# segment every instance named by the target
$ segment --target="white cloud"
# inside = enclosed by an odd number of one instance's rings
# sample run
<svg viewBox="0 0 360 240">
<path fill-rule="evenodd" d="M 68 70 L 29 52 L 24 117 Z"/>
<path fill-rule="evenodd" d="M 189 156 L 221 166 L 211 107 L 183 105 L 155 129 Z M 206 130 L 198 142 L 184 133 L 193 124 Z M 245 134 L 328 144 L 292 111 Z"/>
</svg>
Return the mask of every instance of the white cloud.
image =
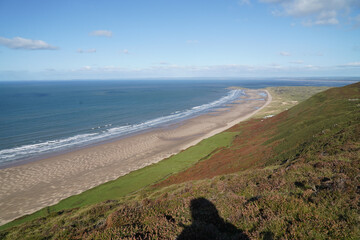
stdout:
<svg viewBox="0 0 360 240">
<path fill-rule="evenodd" d="M 80 69 L 82 71 L 87 71 L 92 70 L 92 67 L 90 66 L 85 66 Z"/>
<path fill-rule="evenodd" d="M 291 16 L 301 17 L 308 16 L 314 14 L 323 14 L 327 15 L 329 11 L 330 12 L 334 12 L 348 8 L 351 1 L 341 0 L 295 0 L 293 1 L 284 1 L 283 6 L 286 14 L 290 15 Z"/>
<path fill-rule="evenodd" d="M 77 52 L 80 53 L 96 53 L 96 49 L 92 48 L 94 49 L 86 49 L 88 50 L 78 49 Z"/>
<path fill-rule="evenodd" d="M 344 65 L 340 65 L 337 67 L 341 67 L 356 68 L 360 68 L 360 62 L 350 62 L 352 63 L 342 64 Z"/>
<path fill-rule="evenodd" d="M 339 22 L 337 18 L 337 12 L 335 11 L 326 11 L 322 12 L 317 16 L 315 20 L 309 19 L 308 20 L 303 22 L 303 24 L 308 26 L 315 25 L 334 25 L 339 24 Z"/>
<path fill-rule="evenodd" d="M 250 5 L 250 3 L 251 5 L 250 0 L 240 0 L 238 1 L 239 5 Z"/>
<path fill-rule="evenodd" d="M 281 56 L 291 56 L 291 53 L 284 51 L 283 51 L 279 53 Z"/>
<path fill-rule="evenodd" d="M 352 10 L 360 8 L 359 0 L 259 0 L 262 2 L 274 4 L 279 8 L 272 12 L 276 15 L 290 16 L 304 19 L 303 24 L 308 26 L 315 25 L 334 25 L 339 24 L 338 16 L 340 12 L 343 15 L 348 15 Z"/>
<path fill-rule="evenodd" d="M 282 69 L 285 67 L 279 64 L 274 63 L 272 64 L 271 64 L 267 67 L 270 69 Z"/>
<path fill-rule="evenodd" d="M 70 70 L 72 71 L 70 72 L 84 72 L 99 73 L 114 72 L 118 73 L 125 72 L 130 72 L 134 70 L 130 68 L 126 68 L 118 66 L 108 65 L 110 66 L 97 66 L 99 67 L 93 66 L 84 66 L 80 68 Z"/>
<path fill-rule="evenodd" d="M 154 74 L 179 76 L 185 75 L 194 76 L 225 76 L 234 75 L 232 76 L 247 74 L 261 73 L 265 74 L 272 73 L 286 73 L 299 71 L 301 72 L 306 71 L 321 70 L 318 66 L 311 65 L 297 66 L 298 67 L 291 66 L 287 66 L 274 63 L 269 65 L 255 65 L 235 64 L 213 65 L 181 65 L 173 64 L 155 65 L 141 68 L 133 67 L 109 66 L 103 66 L 97 67 L 85 66 L 79 69 L 73 70 L 75 72 L 89 72 L 98 74 L 102 73 L 133 74 L 142 74 L 145 76 L 153 76 Z"/>
<path fill-rule="evenodd" d="M 129 50 L 128 49 L 124 49 L 120 51 L 119 50 L 119 54 L 127 54 L 125 55 L 131 54 Z"/>
<path fill-rule="evenodd" d="M 3 38 L 5 37 L 0 37 L 0 44 L 12 49 L 17 49 L 36 50 L 55 50 L 59 48 L 54 46 L 53 46 L 41 40 L 37 40 L 27 39 L 19 37 L 14 37 L 13 39 Z"/>
<path fill-rule="evenodd" d="M 108 30 L 97 30 L 90 33 L 91 36 L 101 36 L 108 37 L 112 37 L 112 32 Z"/>
<path fill-rule="evenodd" d="M 305 68 L 308 69 L 314 70 L 318 69 L 318 67 L 313 65 L 306 65 Z"/>
<path fill-rule="evenodd" d="M 294 76 L 303 77 L 327 76 L 330 74 L 334 76 L 359 76 L 360 72 L 360 62 L 356 61 L 342 65 L 327 66 L 305 65 L 293 65 L 287 64 L 281 65 L 277 63 L 261 65 L 230 64 L 216 65 L 179 65 L 175 64 L 161 65 L 158 62 L 153 65 L 145 67 L 126 67 L 118 65 L 106 65 L 102 66 L 94 65 L 85 66 L 74 69 L 58 69 L 54 71 L 51 69 L 41 72 L 21 71 L 0 71 L 0 80 L 19 79 L 27 80 L 42 79 L 87 79 L 117 79 L 122 78 L 126 79 L 135 78 L 157 78 L 161 77 L 166 78 L 178 78 L 193 77 L 200 78 L 209 77 L 214 78 L 214 77 L 223 79 L 227 77 L 285 77 Z"/>
</svg>

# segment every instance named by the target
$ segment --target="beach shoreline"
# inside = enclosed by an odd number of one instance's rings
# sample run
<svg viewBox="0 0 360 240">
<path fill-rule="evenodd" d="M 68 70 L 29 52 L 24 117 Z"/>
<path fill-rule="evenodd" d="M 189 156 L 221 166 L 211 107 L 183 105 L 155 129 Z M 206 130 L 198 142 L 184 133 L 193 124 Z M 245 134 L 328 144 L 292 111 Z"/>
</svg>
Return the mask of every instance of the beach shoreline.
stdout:
<svg viewBox="0 0 360 240">
<path fill-rule="evenodd" d="M 191 97 L 184 99 L 183 95 L 178 104 L 174 99 L 163 96 L 167 100 L 162 103 L 158 102 L 162 97 L 156 97 L 156 102 L 146 101 L 142 103 L 138 95 L 140 101 L 133 101 L 128 103 L 122 99 L 116 99 L 109 107 L 107 102 L 103 103 L 99 101 L 98 109 L 92 110 L 86 107 L 78 109 L 77 102 L 71 106 L 67 102 L 65 110 L 60 107 L 59 113 L 56 113 L 56 108 L 46 109 L 34 109 L 29 111 L 31 116 L 27 112 L 23 115 L 13 116 L 10 112 L 4 116 L 9 115 L 9 119 L 4 122 L 3 126 L 9 126 L 0 137 L 2 140 L 0 143 L 0 169 L 17 166 L 30 162 L 52 157 L 77 150 L 114 141 L 137 134 L 149 131 L 186 120 L 214 110 L 231 102 L 242 94 L 243 90 L 230 90 L 215 99 L 212 98 L 205 102 L 203 100 L 199 103 L 199 98 L 195 98 L 193 103 Z M 47 121 L 43 114 L 44 112 L 51 117 Z M 11 125 L 11 116 L 16 123 L 15 125 Z M 29 119 L 36 118 L 35 124 Z M 136 96 L 136 92 L 132 92 L 132 96 Z M 144 99 L 149 99 L 149 94 Z M 220 92 L 226 89 L 219 89 Z M 81 115 L 85 112 L 89 114 Z M 164 94 L 163 90 L 159 93 Z"/>
<path fill-rule="evenodd" d="M 254 90 L 246 89 L 246 95 L 221 109 L 182 121 L 173 125 L 139 133 L 123 138 L 68 152 L 41 160 L 33 161 L 17 166 L 0 169 L 0 224 L 2 225 L 14 219 L 34 212 L 44 207 L 55 204 L 61 200 L 124 175 L 130 172 L 160 161 L 192 146 L 207 138 L 223 131 L 244 120 L 249 118 L 271 102 L 271 94 L 265 90 Z M 267 98 L 261 96 L 260 92 L 267 92 Z"/>
</svg>

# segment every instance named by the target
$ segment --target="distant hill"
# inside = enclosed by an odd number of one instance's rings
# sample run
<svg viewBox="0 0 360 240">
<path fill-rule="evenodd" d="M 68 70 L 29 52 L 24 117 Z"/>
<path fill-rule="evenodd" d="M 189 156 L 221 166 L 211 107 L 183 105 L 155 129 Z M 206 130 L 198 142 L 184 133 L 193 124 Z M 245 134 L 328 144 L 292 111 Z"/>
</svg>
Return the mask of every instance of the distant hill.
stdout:
<svg viewBox="0 0 360 240">
<path fill-rule="evenodd" d="M 154 185 L 118 200 L 112 200 L 92 205 L 67 210 L 51 211 L 47 215 L 1 231 L 0 239 L 196 239 L 359 239 L 360 235 L 360 113 L 360 82 L 340 88 L 333 88 L 317 94 L 309 99 L 275 116 L 264 119 L 254 119 L 238 124 L 227 131 L 224 136 L 231 136 L 230 144 L 223 144 L 219 147 L 211 149 L 211 153 L 190 167 L 159 181 Z"/>
</svg>

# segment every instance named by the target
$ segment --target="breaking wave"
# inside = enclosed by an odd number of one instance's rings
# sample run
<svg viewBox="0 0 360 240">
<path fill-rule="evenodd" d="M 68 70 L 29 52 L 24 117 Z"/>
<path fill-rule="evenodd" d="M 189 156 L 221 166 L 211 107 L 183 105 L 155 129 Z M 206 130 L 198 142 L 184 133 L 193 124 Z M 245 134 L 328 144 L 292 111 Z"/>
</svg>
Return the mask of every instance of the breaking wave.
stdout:
<svg viewBox="0 0 360 240">
<path fill-rule="evenodd" d="M 113 126 L 111 123 L 104 126 L 93 127 L 89 132 L 91 133 L 81 134 L 66 138 L 48 141 L 16 147 L 9 149 L 0 150 L 0 164 L 3 164 L 22 159 L 41 156 L 41 155 L 69 149 L 76 147 L 84 146 L 109 139 L 123 136 L 166 124 L 183 119 L 185 119 L 196 115 L 222 106 L 225 104 L 232 102 L 244 94 L 243 90 L 230 90 L 227 95 L 215 101 L 205 104 L 193 107 L 193 108 L 182 111 L 176 111 L 169 115 L 146 121 L 142 123 L 122 126 Z M 90 132 L 98 129 L 102 130 L 99 132 Z"/>
</svg>

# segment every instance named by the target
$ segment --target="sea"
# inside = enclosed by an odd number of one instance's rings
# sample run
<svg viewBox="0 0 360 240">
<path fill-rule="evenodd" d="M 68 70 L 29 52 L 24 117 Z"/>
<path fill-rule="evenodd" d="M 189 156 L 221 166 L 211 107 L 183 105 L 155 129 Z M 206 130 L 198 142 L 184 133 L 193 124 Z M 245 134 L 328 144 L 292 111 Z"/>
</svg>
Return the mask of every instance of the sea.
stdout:
<svg viewBox="0 0 360 240">
<path fill-rule="evenodd" d="M 0 81 L 0 168 L 2 168 L 45 157 L 103 142 L 110 141 L 143 131 L 165 126 L 214 110 L 232 102 L 244 93 L 240 90 L 229 89 L 232 86 L 239 86 L 249 88 L 261 88 L 275 86 L 343 86 L 358 81 L 353 79 L 319 79 L 315 80 L 301 79 L 239 79 L 211 79 L 191 79 L 181 80 L 167 79 L 155 80 L 89 80 L 57 81 Z"/>
</svg>

